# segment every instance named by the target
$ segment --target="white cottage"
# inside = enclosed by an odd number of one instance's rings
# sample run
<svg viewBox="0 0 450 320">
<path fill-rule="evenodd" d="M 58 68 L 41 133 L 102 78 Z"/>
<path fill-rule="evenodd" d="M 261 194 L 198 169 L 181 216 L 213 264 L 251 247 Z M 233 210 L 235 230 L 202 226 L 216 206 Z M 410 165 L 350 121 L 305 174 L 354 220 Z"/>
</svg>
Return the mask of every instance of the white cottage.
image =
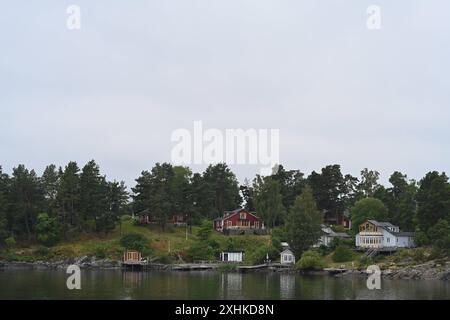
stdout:
<svg viewBox="0 0 450 320">
<path fill-rule="evenodd" d="M 242 262 L 243 260 L 243 252 L 241 251 L 227 251 L 229 252 L 224 252 L 220 253 L 220 260 L 224 262 Z"/>
<path fill-rule="evenodd" d="M 379 222 L 375 220 L 368 220 L 359 226 L 359 233 L 357 234 L 355 239 L 356 243 L 356 247 L 366 249 L 391 249 L 402 248 L 409 248 L 415 246 L 414 239 L 414 232 L 400 232 L 399 227 L 387 222 Z"/>
<path fill-rule="evenodd" d="M 331 227 L 324 225 L 321 226 L 322 232 L 322 234 L 317 244 L 316 244 L 312 247 L 319 247 L 323 245 L 324 246 L 328 247 L 332 244 L 333 240 L 337 238 L 344 239 L 350 238 L 350 237 L 347 233 L 335 232 L 331 229 Z"/>
<path fill-rule="evenodd" d="M 289 249 L 285 249 L 285 250 L 281 252 L 280 256 L 280 260 L 281 264 L 295 264 L 295 256 L 291 250 Z"/>
</svg>

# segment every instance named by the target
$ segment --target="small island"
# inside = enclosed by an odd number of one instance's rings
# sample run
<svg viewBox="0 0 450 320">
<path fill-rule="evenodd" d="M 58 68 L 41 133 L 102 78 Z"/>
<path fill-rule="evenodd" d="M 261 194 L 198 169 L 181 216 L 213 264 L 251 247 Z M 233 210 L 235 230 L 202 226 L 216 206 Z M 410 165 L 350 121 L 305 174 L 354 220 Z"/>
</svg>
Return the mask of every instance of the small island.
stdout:
<svg viewBox="0 0 450 320">
<path fill-rule="evenodd" d="M 189 168 L 157 163 L 150 171 L 143 171 L 130 193 L 123 182 L 108 181 L 95 161 L 90 161 L 80 170 L 74 161 L 62 169 L 50 164 L 41 176 L 19 164 L 10 177 L 0 172 L 0 268 L 40 268 L 63 269 L 74 263 L 84 269 L 112 269 L 139 270 L 149 272 L 156 270 L 177 271 L 208 270 L 226 272 L 273 272 L 330 275 L 336 277 L 366 275 L 368 266 L 377 265 L 385 277 L 396 279 L 419 279 L 448 280 L 450 276 L 449 258 L 450 226 L 448 221 L 450 185 L 444 173 L 430 172 L 419 182 L 407 179 L 406 175 L 394 171 L 390 179 L 391 187 L 379 185 L 377 172 L 364 169 L 360 178 L 342 174 L 338 165 L 328 166 L 305 177 L 299 170 L 285 170 L 281 165 L 272 176 L 256 176 L 251 185 L 248 181 L 240 185 L 232 171 L 224 164 L 211 165 L 202 173 L 193 174 Z"/>
</svg>

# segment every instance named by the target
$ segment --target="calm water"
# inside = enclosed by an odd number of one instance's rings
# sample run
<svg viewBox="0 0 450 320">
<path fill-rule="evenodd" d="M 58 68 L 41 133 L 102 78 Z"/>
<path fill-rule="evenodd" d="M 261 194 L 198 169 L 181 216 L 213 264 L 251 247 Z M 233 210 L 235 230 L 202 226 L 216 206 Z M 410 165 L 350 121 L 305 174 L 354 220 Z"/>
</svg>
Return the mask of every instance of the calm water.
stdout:
<svg viewBox="0 0 450 320">
<path fill-rule="evenodd" d="M 196 299 L 349 299 L 450 299 L 450 282 L 438 281 L 396 280 L 382 280 L 382 290 L 367 290 L 366 285 L 366 280 L 360 277 L 348 278 L 337 278 L 329 276 L 306 276 L 270 273 L 249 273 L 191 272 L 124 272 L 117 270 L 82 271 L 82 289 L 70 291 L 66 288 L 67 275 L 62 271 L 34 270 L 0 270 L 0 299 L 181 299 L 185 300 Z"/>
</svg>

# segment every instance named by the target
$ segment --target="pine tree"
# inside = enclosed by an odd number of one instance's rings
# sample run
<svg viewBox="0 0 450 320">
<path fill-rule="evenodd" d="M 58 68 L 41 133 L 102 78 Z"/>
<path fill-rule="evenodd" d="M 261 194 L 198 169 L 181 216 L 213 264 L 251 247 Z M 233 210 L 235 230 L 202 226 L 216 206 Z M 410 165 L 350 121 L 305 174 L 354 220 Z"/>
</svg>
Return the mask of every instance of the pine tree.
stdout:
<svg viewBox="0 0 450 320">
<path fill-rule="evenodd" d="M 323 215 L 318 208 L 314 199 L 312 190 L 309 186 L 305 186 L 301 195 L 297 197 L 287 216 L 285 227 L 286 227 L 288 240 L 290 245 L 297 257 L 300 257 L 303 252 L 307 250 L 318 241 L 321 235 L 321 224 L 323 219 Z"/>
</svg>

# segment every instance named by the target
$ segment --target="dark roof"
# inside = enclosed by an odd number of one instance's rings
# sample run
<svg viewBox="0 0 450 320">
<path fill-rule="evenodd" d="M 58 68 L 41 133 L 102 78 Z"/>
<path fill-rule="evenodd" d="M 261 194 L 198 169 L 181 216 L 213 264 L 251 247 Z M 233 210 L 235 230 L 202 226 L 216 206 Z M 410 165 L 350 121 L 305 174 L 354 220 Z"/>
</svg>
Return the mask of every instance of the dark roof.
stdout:
<svg viewBox="0 0 450 320">
<path fill-rule="evenodd" d="M 226 214 L 232 214 L 237 213 L 246 209 L 241 208 L 237 208 L 239 209 L 236 209 L 232 211 L 225 211 Z"/>
<path fill-rule="evenodd" d="M 334 235 L 331 236 L 339 237 L 343 237 L 347 238 L 345 237 L 351 237 L 346 233 L 338 232 L 334 232 Z"/>
<path fill-rule="evenodd" d="M 137 213 L 134 213 L 139 216 L 142 215 L 150 215 L 151 213 L 149 209 L 146 209 Z"/>
<path fill-rule="evenodd" d="M 396 236 L 411 237 L 413 237 L 415 234 L 415 232 L 394 232 L 396 233 L 392 233 Z"/>
<path fill-rule="evenodd" d="M 398 227 L 396 226 L 395 226 L 389 222 L 379 222 L 375 220 L 369 220 L 367 221 L 377 226 L 382 227 Z"/>
<path fill-rule="evenodd" d="M 260 219 L 256 214 L 247 210 L 243 208 L 241 208 L 231 211 L 225 211 L 225 215 L 222 217 L 217 219 L 221 219 L 222 220 L 231 217 L 231 216 L 236 214 L 242 211 L 246 211 L 248 213 L 252 215 L 258 219 Z"/>
</svg>

